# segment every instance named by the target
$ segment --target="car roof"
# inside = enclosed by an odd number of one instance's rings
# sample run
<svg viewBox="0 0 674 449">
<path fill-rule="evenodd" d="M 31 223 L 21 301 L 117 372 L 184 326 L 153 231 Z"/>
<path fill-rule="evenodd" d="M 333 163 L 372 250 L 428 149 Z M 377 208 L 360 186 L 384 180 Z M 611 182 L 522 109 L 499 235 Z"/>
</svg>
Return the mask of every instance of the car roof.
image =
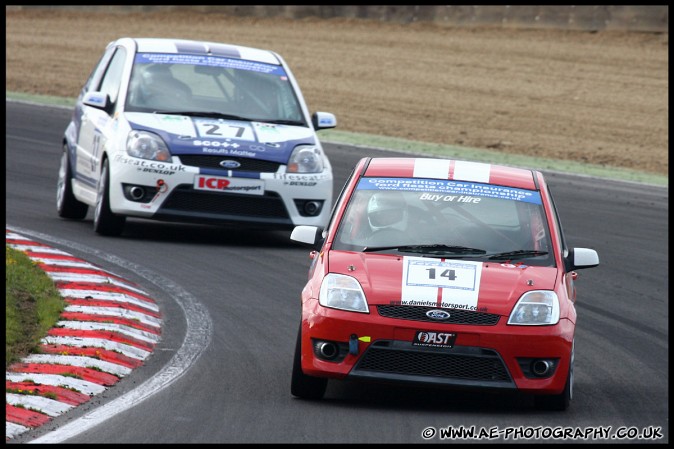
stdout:
<svg viewBox="0 0 674 449">
<path fill-rule="evenodd" d="M 131 38 L 136 43 L 138 52 L 188 54 L 218 56 L 241 59 L 277 65 L 281 65 L 281 62 L 275 52 L 267 50 L 237 45 L 232 44 L 182 39 L 156 38 Z"/>
<path fill-rule="evenodd" d="M 362 176 L 371 177 L 389 177 L 442 179 L 490 184 L 533 190 L 539 190 L 535 173 L 531 170 L 485 163 L 433 158 L 394 157 L 390 158 L 372 158 L 366 168 Z"/>
</svg>

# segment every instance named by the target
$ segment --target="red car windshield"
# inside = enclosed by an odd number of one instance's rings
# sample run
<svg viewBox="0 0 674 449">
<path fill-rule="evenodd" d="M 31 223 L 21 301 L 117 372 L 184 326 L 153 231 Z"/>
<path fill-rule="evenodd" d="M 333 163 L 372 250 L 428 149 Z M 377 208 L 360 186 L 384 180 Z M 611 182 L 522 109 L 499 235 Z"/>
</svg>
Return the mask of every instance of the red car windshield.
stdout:
<svg viewBox="0 0 674 449">
<path fill-rule="evenodd" d="M 549 265 L 554 261 L 548 254 L 551 249 L 549 233 L 539 192 L 462 182 L 459 192 L 451 181 L 431 180 L 436 187 L 422 189 L 412 186 L 412 190 L 391 189 L 391 179 L 382 179 L 379 184 L 373 183 L 371 178 L 363 178 L 350 200 L 333 243 L 333 249 L 355 251 L 398 250 L 442 254 L 447 258 L 459 253 L 463 257 L 493 258 L 502 260 L 539 259 L 540 264 Z M 381 188 L 371 188 L 376 184 Z"/>
</svg>

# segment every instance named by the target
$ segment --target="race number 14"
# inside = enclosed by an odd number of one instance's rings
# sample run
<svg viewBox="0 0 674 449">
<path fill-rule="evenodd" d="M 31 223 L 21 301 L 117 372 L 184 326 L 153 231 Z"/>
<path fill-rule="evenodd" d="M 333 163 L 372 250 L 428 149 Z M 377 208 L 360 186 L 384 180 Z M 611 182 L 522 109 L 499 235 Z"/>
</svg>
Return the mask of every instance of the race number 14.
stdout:
<svg viewBox="0 0 674 449">
<path fill-rule="evenodd" d="M 475 290 L 478 280 L 479 271 L 481 268 L 481 263 L 477 262 L 461 261 L 445 261 L 423 258 L 405 257 L 403 267 L 403 285 L 413 287 L 427 287 L 448 288 L 466 290 Z"/>
<path fill-rule="evenodd" d="M 447 279 L 448 280 L 452 280 L 452 281 L 456 279 L 456 274 L 455 270 L 451 269 L 444 269 L 439 275 L 439 276 Z M 425 270 L 428 272 L 428 277 L 433 280 L 436 279 L 436 268 L 429 268 Z"/>
</svg>

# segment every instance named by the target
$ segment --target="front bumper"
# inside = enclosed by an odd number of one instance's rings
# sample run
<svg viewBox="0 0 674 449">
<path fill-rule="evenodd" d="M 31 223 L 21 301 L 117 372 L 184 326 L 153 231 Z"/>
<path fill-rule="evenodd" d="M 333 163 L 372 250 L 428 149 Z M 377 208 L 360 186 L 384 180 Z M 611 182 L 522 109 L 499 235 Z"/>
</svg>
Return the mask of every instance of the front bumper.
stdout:
<svg viewBox="0 0 674 449">
<path fill-rule="evenodd" d="M 302 368 L 305 374 L 319 377 L 360 379 L 475 388 L 516 389 L 525 392 L 548 394 L 558 394 L 563 391 L 567 377 L 575 324 L 563 318 L 556 326 L 506 326 L 507 317 L 501 317 L 496 324 L 486 325 L 428 322 L 384 317 L 379 315 L 377 308 L 371 306 L 369 315 L 324 308 L 315 299 L 304 303 L 302 323 Z M 453 348 L 412 345 L 416 331 L 456 334 Z M 316 348 L 323 342 L 333 342 L 342 349 L 338 357 L 328 361 Z M 552 362 L 550 372 L 540 376 L 533 373 L 532 364 L 543 360 Z"/>
<path fill-rule="evenodd" d="M 147 161 L 118 155 L 111 158 L 111 181 L 110 204 L 112 212 L 121 215 L 168 221 L 190 222 L 220 224 L 239 224 L 267 226 L 289 229 L 297 225 L 324 226 L 327 222 L 331 207 L 333 178 L 331 173 L 315 174 L 256 173 L 249 172 L 239 173 L 228 170 L 206 170 L 178 163 L 175 157 L 173 163 Z M 231 183 L 245 183 L 240 193 L 218 190 L 219 186 Z M 197 188 L 198 176 L 211 182 L 201 184 L 212 185 L 213 189 Z M 249 189 L 247 183 L 256 185 Z"/>
</svg>

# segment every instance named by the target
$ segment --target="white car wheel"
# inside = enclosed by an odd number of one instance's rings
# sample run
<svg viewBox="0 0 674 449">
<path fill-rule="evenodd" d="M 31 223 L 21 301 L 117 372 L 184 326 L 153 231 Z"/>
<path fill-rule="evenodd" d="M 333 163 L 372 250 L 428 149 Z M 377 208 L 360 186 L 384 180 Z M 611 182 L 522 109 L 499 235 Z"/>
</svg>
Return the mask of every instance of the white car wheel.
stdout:
<svg viewBox="0 0 674 449">
<path fill-rule="evenodd" d="M 72 175 L 69 162 L 67 147 L 64 146 L 60 164 L 57 186 L 57 212 L 60 217 L 80 220 L 85 218 L 89 207 L 75 198 L 72 189 Z"/>
<path fill-rule="evenodd" d="M 301 325 L 297 337 L 291 380 L 291 394 L 299 398 L 304 399 L 317 400 L 323 398 L 327 387 L 328 379 L 326 378 L 315 377 L 304 374 L 301 367 Z"/>
<path fill-rule="evenodd" d="M 126 218 L 111 212 L 109 200 L 110 184 L 109 177 L 109 162 L 105 158 L 103 165 L 101 176 L 99 180 L 96 204 L 94 216 L 94 229 L 98 234 L 112 236 L 121 234 L 123 230 Z"/>
</svg>

